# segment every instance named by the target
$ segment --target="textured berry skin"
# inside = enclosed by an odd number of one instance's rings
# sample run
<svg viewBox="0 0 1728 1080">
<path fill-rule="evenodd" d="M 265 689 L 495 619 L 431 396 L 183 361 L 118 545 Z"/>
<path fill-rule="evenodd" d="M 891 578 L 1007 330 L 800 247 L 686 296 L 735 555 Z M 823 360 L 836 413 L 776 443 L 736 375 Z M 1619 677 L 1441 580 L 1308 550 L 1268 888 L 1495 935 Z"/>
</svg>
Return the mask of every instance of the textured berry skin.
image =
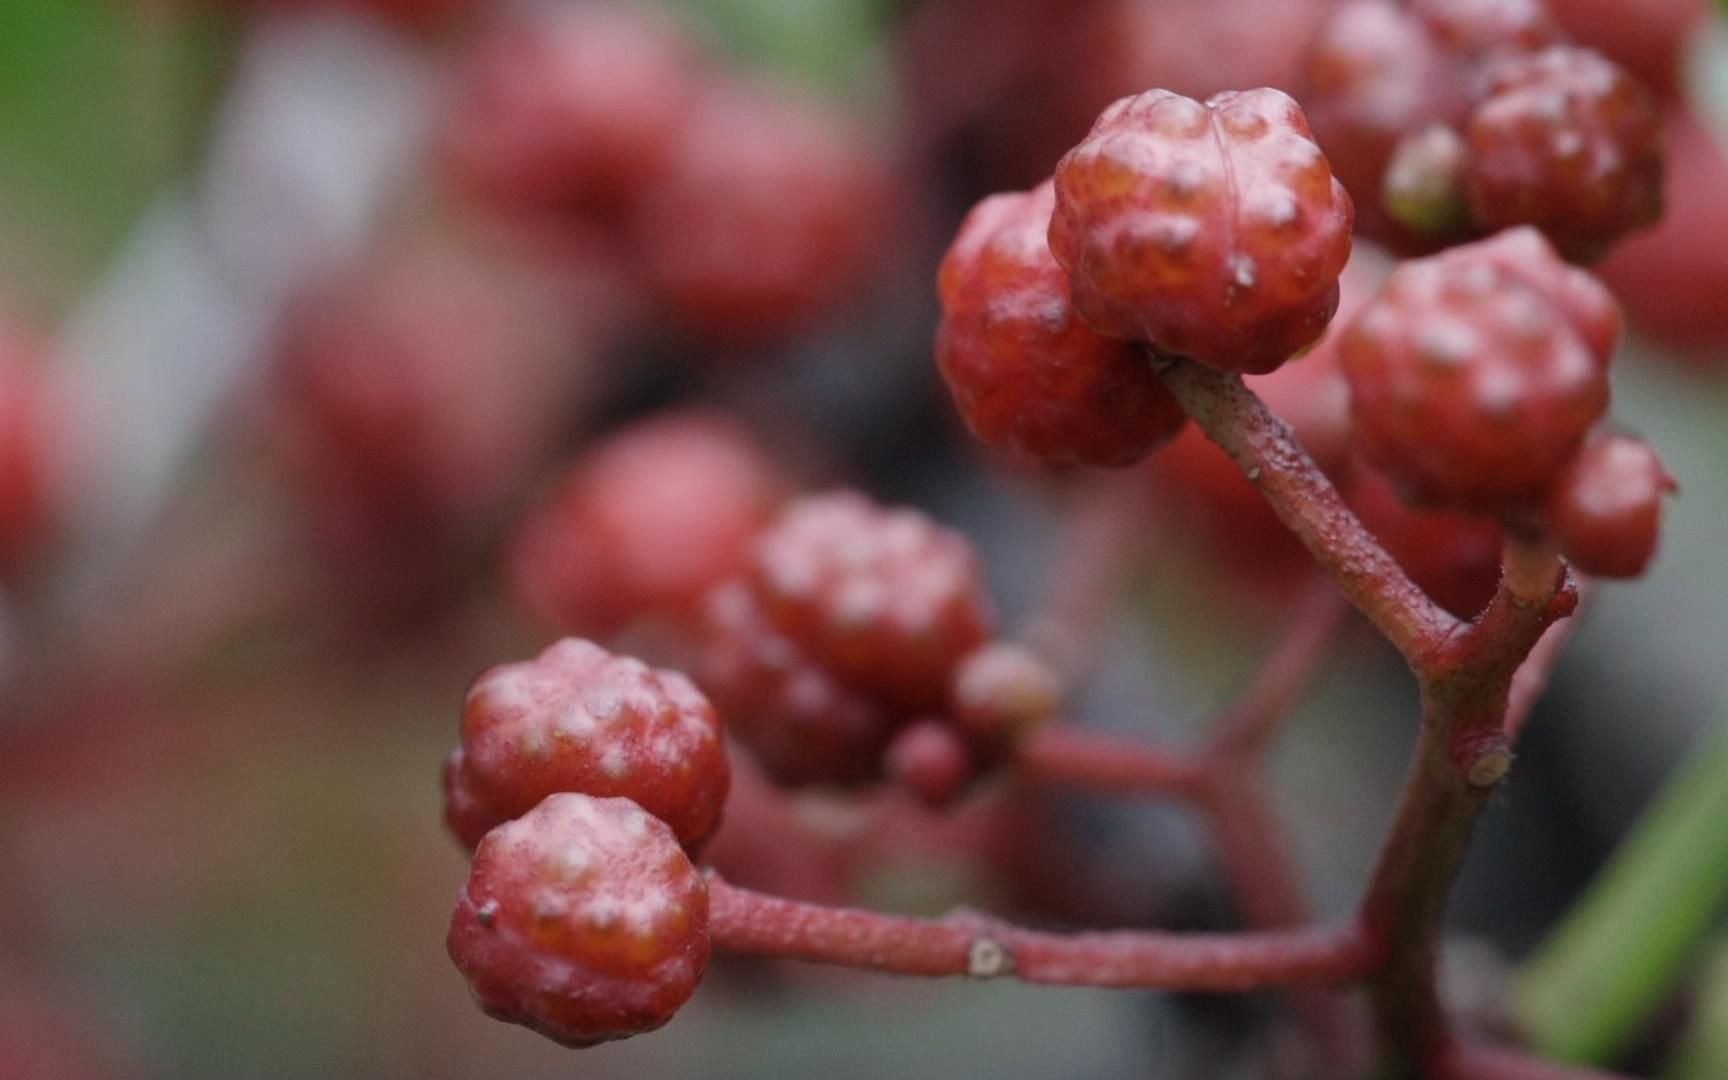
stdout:
<svg viewBox="0 0 1728 1080">
<path fill-rule="evenodd" d="M 740 347 L 770 341 L 800 329 L 846 302 L 880 261 L 889 235 L 892 204 L 884 165 L 869 137 L 841 116 L 785 89 L 762 84 L 713 88 L 693 113 L 661 174 L 643 189 L 631 233 L 643 283 L 687 332 L 705 341 Z"/>
<path fill-rule="evenodd" d="M 809 657 L 847 685 L 911 709 L 936 709 L 945 703 L 949 677 L 958 661 L 987 638 L 990 618 L 980 567 L 968 541 L 914 510 L 884 508 L 853 492 L 838 492 L 802 498 L 790 504 L 757 541 L 751 573 L 752 586 L 771 623 Z"/>
<path fill-rule="evenodd" d="M 1470 619 L 1486 608 L 1498 585 L 1505 539 L 1502 529 L 1490 518 L 1451 511 L 1416 508 L 1408 505 L 1384 477 L 1360 462 L 1351 471 L 1346 500 L 1361 521 L 1418 586 L 1436 602 L 1459 618 Z"/>
<path fill-rule="evenodd" d="M 561 215 L 615 212 L 665 168 L 704 86 L 699 57 L 677 29 L 639 5 L 588 1 L 512 17 L 478 40 L 459 71 L 438 132 L 438 152 L 452 186 L 479 205 L 508 214 Z"/>
<path fill-rule="evenodd" d="M 481 675 L 467 694 L 462 719 L 462 769 L 468 793 L 503 820 L 520 816 L 549 795 L 571 791 L 599 797 L 622 796 L 668 823 L 682 843 L 694 849 L 717 827 L 730 779 L 718 719 L 707 699 L 681 674 L 653 669 L 633 658 L 616 656 L 586 641 L 568 638 L 549 647 L 532 661 L 501 665 Z"/>
<path fill-rule="evenodd" d="M 968 428 L 984 443 L 1016 451 L 1048 465 L 1122 467 L 1135 463 L 1181 428 L 1187 418 L 1138 348 L 1124 341 L 1100 336 L 1082 324 L 1072 309 L 1067 274 L 1050 254 L 1046 238 L 1055 198 L 1048 182 L 1028 193 L 995 195 L 982 201 L 967 217 L 941 265 L 937 287 L 944 314 L 936 336 L 936 356 L 941 373 Z"/>
<path fill-rule="evenodd" d="M 1580 43 L 1596 50 L 1632 72 L 1640 82 L 1661 94 L 1671 96 L 1678 92 L 1680 60 L 1686 38 L 1699 27 L 1706 13 L 1706 0 L 1548 0 L 1549 5 L 1568 33 Z"/>
<path fill-rule="evenodd" d="M 739 580 L 719 587 L 708 598 L 699 628 L 698 680 L 728 719 L 728 731 L 741 742 L 775 782 L 789 786 L 855 787 L 881 779 L 883 751 L 905 715 L 839 683 L 769 622 L 749 584 Z"/>
<path fill-rule="evenodd" d="M 1653 229 L 1630 236 L 1605 259 L 1599 269 L 1637 328 L 1670 346 L 1685 350 L 1691 360 L 1719 367 L 1727 354 L 1715 347 L 1728 341 L 1728 305 L 1721 301 L 1728 293 L 1728 243 L 1702 242 L 1700 238 L 1728 236 L 1728 147 L 1704 124 L 1686 111 L 1674 108 L 1665 119 L 1667 142 L 1666 206 L 1662 221 Z"/>
<path fill-rule="evenodd" d="M 1463 179 L 1476 225 L 1490 231 L 1527 223 L 1539 227 L 1562 254 L 1577 261 L 1592 258 L 1627 231 L 1653 223 L 1661 213 L 1662 163 L 1659 114 L 1654 99 L 1623 70 L 1589 50 L 1558 46 L 1498 65 L 1485 98 L 1472 114 L 1466 131 L 1469 148 Z"/>
<path fill-rule="evenodd" d="M 1411 0 L 1408 11 L 1424 27 L 1437 45 L 1454 55 L 1471 58 L 1531 51 L 1562 42 L 1565 36 L 1543 0 Z"/>
<path fill-rule="evenodd" d="M 955 727 L 976 745 L 998 751 L 1010 748 L 1038 728 L 1054 719 L 1063 697 L 1060 677 L 1050 665 L 1025 646 L 1006 642 L 993 642 L 969 654 L 954 673 L 951 713 Z"/>
<path fill-rule="evenodd" d="M 558 793 L 522 817 L 490 832 L 479 846 L 468 881 L 459 895 L 448 933 L 448 951 L 484 1012 L 497 1019 L 523 1025 L 567 1046 L 580 1047 L 651 1031 L 665 1024 L 692 994 L 702 975 L 709 952 L 707 887 L 666 824 L 627 799 Z"/>
<path fill-rule="evenodd" d="M 1640 438 L 1604 432 L 1588 441 L 1558 480 L 1546 508 L 1545 521 L 1564 554 L 1576 569 L 1588 575 L 1609 578 L 1635 578 L 1643 573 L 1656 553 L 1659 537 L 1662 500 L 1677 488 L 1654 449 Z"/>
<path fill-rule="evenodd" d="M 646 615 L 680 619 L 691 614 L 709 589 L 742 570 L 757 532 L 773 514 L 784 488 L 779 472 L 742 424 L 720 413 L 691 410 L 640 421 L 602 441 L 580 459 L 545 502 L 528 516 L 512 541 L 511 555 L 512 584 L 521 604 L 564 632 L 611 633 Z"/>
<path fill-rule="evenodd" d="M 1530 231 L 1520 231 L 1401 265 L 1340 338 L 1340 359 L 1350 386 L 1357 443 L 1365 456 L 1417 504 L 1487 513 L 1506 512 L 1536 505 L 1608 404 L 1607 352 L 1596 320 L 1579 315 L 1581 311 L 1613 310 L 1605 289 L 1563 263 Z"/>
<path fill-rule="evenodd" d="M 1353 211 L 1349 195 L 1333 176 L 1296 103 L 1279 91 L 1264 89 L 1219 94 L 1202 103 L 1161 90 L 1117 101 L 1100 116 L 1091 133 L 1062 159 L 1055 174 L 1056 211 L 1048 234 L 1051 250 L 1070 275 L 1076 309 L 1093 330 L 1138 341 L 1230 371 L 1269 372 L 1320 336 L 1338 303 L 1337 280 L 1349 255 Z"/>
<path fill-rule="evenodd" d="M 447 756 L 441 774 L 446 826 L 462 847 L 470 852 L 474 850 L 486 833 L 507 819 L 493 810 L 472 789 L 467 770 L 464 750 L 459 746 Z"/>
</svg>

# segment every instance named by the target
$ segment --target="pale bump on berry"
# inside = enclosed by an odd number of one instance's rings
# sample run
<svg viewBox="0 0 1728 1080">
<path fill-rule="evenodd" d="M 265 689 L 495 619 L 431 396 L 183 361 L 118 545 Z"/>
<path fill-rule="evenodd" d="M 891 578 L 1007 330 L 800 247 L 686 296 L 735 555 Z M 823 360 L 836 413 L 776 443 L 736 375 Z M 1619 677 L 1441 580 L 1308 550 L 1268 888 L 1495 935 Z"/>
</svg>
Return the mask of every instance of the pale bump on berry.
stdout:
<svg viewBox="0 0 1728 1080">
<path fill-rule="evenodd" d="M 1350 387 L 1357 446 L 1406 496 L 1419 505 L 1496 515 L 1536 507 L 1609 402 L 1602 326 L 1589 316 L 1612 305 L 1601 285 L 1582 279 L 1531 231 L 1526 235 L 1510 234 L 1400 265 L 1340 339 L 1340 359 Z"/>
<path fill-rule="evenodd" d="M 1629 231 L 1652 224 L 1662 214 L 1662 158 L 1661 117 L 1654 98 L 1619 67 L 1587 49 L 1558 46 L 1497 65 L 1486 96 L 1475 109 L 1465 130 L 1469 146 L 1463 177 L 1476 227 L 1488 232 L 1516 225 L 1535 225 L 1563 255 L 1578 262 L 1592 259 Z"/>
<path fill-rule="evenodd" d="M 1656 452 L 1645 440 L 1626 434 L 1603 432 L 1593 435 L 1559 477 L 1545 508 L 1544 522 L 1567 559 L 1578 571 L 1595 577 L 1625 579 L 1641 576 L 1657 553 L 1663 500 L 1678 489 Z"/>
<path fill-rule="evenodd" d="M 727 718 L 727 731 L 745 747 L 770 779 L 782 786 L 852 788 L 875 782 L 883 776 L 883 749 L 906 718 L 900 711 L 843 684 L 771 623 L 752 588 L 743 579 L 718 586 L 706 599 L 695 629 L 697 652 L 695 667 L 698 682 Z"/>
<path fill-rule="evenodd" d="M 652 1031 L 664 1025 L 691 996 L 702 976 L 710 952 L 707 885 L 665 822 L 627 799 L 564 793 L 551 796 L 524 815 L 489 832 L 478 847 L 467 882 L 458 897 L 448 931 L 447 949 L 483 1011 L 496 1019 L 523 1025 L 567 1046 L 582 1047 Z"/>
<path fill-rule="evenodd" d="M 856 492 L 838 491 L 794 499 L 758 539 L 748 580 L 770 623 L 806 656 L 846 685 L 909 710 L 935 710 L 945 704 L 949 677 L 958 661 L 988 637 L 991 617 L 979 561 L 969 541 L 916 510 L 884 507 Z"/>
<path fill-rule="evenodd" d="M 1131 343 L 1101 336 L 1084 325 L 1073 310 L 1068 275 L 1049 252 L 1047 233 L 1056 198 L 1048 181 L 1029 192 L 994 195 L 982 201 L 966 218 L 942 263 L 937 280 L 943 315 L 936 336 L 936 357 L 941 374 L 967 427 L 983 443 L 1011 450 L 1050 466 L 1130 466 L 1181 429 L 1187 418 L 1143 354 Z"/>
<path fill-rule="evenodd" d="M 461 738 L 461 792 L 502 819 L 516 818 L 553 793 L 578 792 L 596 797 L 625 796 L 666 822 L 682 842 L 694 851 L 717 827 L 730 781 L 718 717 L 706 697 L 681 673 L 654 669 L 634 658 L 615 655 L 587 641 L 567 638 L 549 647 L 533 660 L 494 667 L 475 681 L 464 702 Z"/>
<path fill-rule="evenodd" d="M 1203 103 L 1159 89 L 1118 101 L 1103 112 L 1089 135 L 1060 161 L 1055 174 L 1056 210 L 1049 233 L 1051 251 L 1069 273 L 1077 311 L 1098 332 L 1137 341 L 1229 371 L 1267 373 L 1321 336 L 1338 303 L 1338 278 L 1349 256 L 1353 209 L 1350 197 L 1335 179 L 1295 100 L 1275 89 L 1219 93 Z"/>
<path fill-rule="evenodd" d="M 742 570 L 758 530 L 772 517 L 786 487 L 780 470 L 740 422 L 718 411 L 684 409 L 644 419 L 608 436 L 578 459 L 547 498 L 526 517 L 513 536 L 510 557 L 511 584 L 520 604 L 563 632 L 609 634 L 647 616 L 679 621 L 691 614 L 709 589 Z"/>
</svg>

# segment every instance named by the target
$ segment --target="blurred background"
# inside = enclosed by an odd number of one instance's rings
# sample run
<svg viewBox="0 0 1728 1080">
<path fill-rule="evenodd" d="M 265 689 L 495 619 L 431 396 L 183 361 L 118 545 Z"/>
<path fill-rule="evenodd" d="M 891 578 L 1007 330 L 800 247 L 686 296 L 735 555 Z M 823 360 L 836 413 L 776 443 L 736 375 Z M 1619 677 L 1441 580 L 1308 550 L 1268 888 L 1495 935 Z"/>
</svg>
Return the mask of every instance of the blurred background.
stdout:
<svg viewBox="0 0 1728 1080">
<path fill-rule="evenodd" d="M 3 0 L 0 25 L 0 1077 L 1167 1077 L 1250 1076 L 1282 1031 L 1264 1002 L 894 980 L 778 964 L 717 961 L 695 1001 L 662 1033 L 579 1053 L 482 1017 L 444 953 L 443 932 L 467 859 L 444 831 L 438 777 L 471 679 L 569 632 L 675 655 L 656 619 L 613 609 L 593 575 L 627 575 L 598 550 L 586 469 L 621 434 L 681 423 L 748 456 L 780 492 L 845 485 L 922 508 L 978 543 L 1004 627 L 1038 617 L 1099 520 L 1117 522 L 1123 584 L 1089 644 L 1073 720 L 1182 742 L 1246 681 L 1300 592 L 1301 577 L 1192 436 L 1125 474 L 1042 474 L 969 440 L 932 364 L 935 265 L 965 210 L 986 193 L 1036 184 L 1112 98 L 1157 85 L 1196 95 L 1261 84 L 1302 92 L 1307 44 L 1334 7 L 1325 0 L 574 0 Z M 1530 727 L 1513 782 L 1485 820 L 1455 903 L 1457 1003 L 1504 1027 L 1501 993 L 1681 763 L 1728 710 L 1728 144 L 1728 31 L 1701 2 L 1556 3 L 1570 32 L 1659 83 L 1670 118 L 1670 219 L 1604 264 L 1632 323 L 1616 371 L 1616 421 L 1654 441 L 1682 487 L 1647 579 L 1598 589 Z M 1228 928 L 1237 920 L 1201 833 L 1181 809 L 988 790 L 944 816 L 883 796 L 782 795 L 747 777 L 713 856 L 732 878 L 784 892 L 933 914 L 963 901 L 1053 923 Z M 1414 694 L 1395 656 L 1354 623 L 1276 750 L 1275 793 L 1319 912 L 1346 913 L 1370 868 L 1414 731 Z M 1687 1027 L 1708 947 L 1688 937 L 1619 1061 L 1650 1070 Z M 579 161 L 546 133 L 573 130 L 589 140 Z M 1710 931 L 1719 874 L 1695 887 Z M 642 483 L 682 475 L 648 451 Z"/>
</svg>

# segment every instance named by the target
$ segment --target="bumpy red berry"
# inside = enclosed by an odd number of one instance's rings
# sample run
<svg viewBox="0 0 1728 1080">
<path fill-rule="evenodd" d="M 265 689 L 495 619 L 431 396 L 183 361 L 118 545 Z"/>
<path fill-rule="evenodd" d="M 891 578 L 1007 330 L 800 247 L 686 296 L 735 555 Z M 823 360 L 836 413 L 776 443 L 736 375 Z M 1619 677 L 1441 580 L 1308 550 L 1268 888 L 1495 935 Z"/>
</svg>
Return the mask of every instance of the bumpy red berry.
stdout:
<svg viewBox="0 0 1728 1080">
<path fill-rule="evenodd" d="M 944 313 L 936 338 L 936 359 L 960 413 L 974 435 L 988 444 L 1009 448 L 1053 466 L 1086 465 L 1121 467 L 1134 463 L 1181 428 L 1186 417 L 1143 355 L 1129 342 L 1100 336 L 1081 323 L 1072 308 L 1067 274 L 1050 254 L 1046 237 L 1054 204 L 1053 186 L 1047 183 L 1028 193 L 995 195 L 981 202 L 966 219 L 942 264 L 937 285 Z"/>
<path fill-rule="evenodd" d="M 1564 34 L 1543 0 L 1412 0 L 1408 8 L 1439 46 L 1456 55 L 1469 58 L 1530 51 L 1561 42 Z"/>
<path fill-rule="evenodd" d="M 1296 103 L 1281 92 L 1265 89 L 1219 94 L 1202 103 L 1160 90 L 1117 101 L 1103 113 L 1089 136 L 1064 157 L 1055 175 L 1056 209 L 1049 236 L 1051 250 L 1070 275 L 1075 305 L 1085 322 L 1101 333 L 1149 342 L 1160 349 L 1231 371 L 1269 372 L 1321 335 L 1338 302 L 1337 280 L 1350 253 L 1351 199 L 1332 174 Z"/>
<path fill-rule="evenodd" d="M 1521 224 L 1536 225 L 1570 259 L 1590 259 L 1628 230 L 1653 223 L 1661 209 L 1662 162 L 1658 111 L 1651 96 L 1621 69 L 1589 50 L 1556 47 L 1498 65 L 1486 97 L 1472 114 L 1466 131 L 1469 148 L 1463 179 L 1476 225 L 1490 231 Z"/>
<path fill-rule="evenodd" d="M 1495 514 L 1536 505 L 1608 404 L 1607 354 L 1598 324 L 1578 311 L 1613 310 L 1605 289 L 1566 265 L 1530 231 L 1514 233 L 1401 265 L 1340 339 L 1340 357 L 1350 386 L 1355 430 L 1363 453 L 1415 503 Z"/>
<path fill-rule="evenodd" d="M 987 637 L 990 620 L 980 567 L 969 542 L 914 510 L 884 508 L 856 493 L 839 492 L 803 498 L 791 504 L 758 540 L 751 573 L 752 586 L 770 621 L 812 659 L 847 684 L 911 708 L 936 708 L 945 702 L 949 677 L 956 664 Z"/>
<path fill-rule="evenodd" d="M 755 85 L 717 88 L 705 96 L 682 133 L 663 172 L 643 190 L 632 233 L 643 281 L 688 332 L 710 342 L 750 346 L 791 332 L 840 306 L 876 266 L 889 236 L 892 209 L 884 166 L 870 138 L 847 119 L 785 89 Z"/>
<path fill-rule="evenodd" d="M 690 997 L 701 978 L 709 951 L 707 886 L 665 823 L 627 799 L 558 793 L 518 819 L 491 831 L 479 846 L 468 881 L 458 898 L 446 941 L 450 956 L 466 978 L 481 1009 L 498 1020 L 524 1025 L 562 1044 L 579 1047 L 648 1032 L 665 1024 Z"/>
<path fill-rule="evenodd" d="M 869 783 L 882 777 L 884 750 L 894 732 L 907 718 L 900 712 L 842 684 L 770 623 L 751 588 L 740 580 L 717 588 L 707 600 L 699 630 L 698 680 L 728 719 L 728 731 L 747 747 L 771 779 L 783 785 L 849 787 Z"/>
<path fill-rule="evenodd" d="M 716 828 L 728 787 L 729 775 L 716 714 L 706 698 L 682 674 L 653 669 L 633 658 L 616 656 L 588 642 L 568 638 L 546 649 L 533 661 L 501 665 L 480 676 L 467 695 L 462 718 L 462 775 L 464 792 L 502 819 L 518 817 L 554 792 L 627 797 L 667 823 L 685 845 L 695 848 Z"/>
<path fill-rule="evenodd" d="M 459 74 L 439 132 L 442 161 L 455 187 L 479 203 L 502 212 L 561 215 L 615 211 L 664 168 L 704 85 L 699 58 L 683 34 L 639 5 L 589 1 L 509 19 L 478 41 Z"/>
<path fill-rule="evenodd" d="M 1491 518 L 1457 512 L 1412 507 L 1403 500 L 1389 482 L 1370 467 L 1359 463 L 1351 472 L 1346 500 L 1366 527 L 1420 588 L 1443 607 L 1460 618 L 1471 618 L 1485 608 L 1497 589 L 1505 534 Z"/>
<path fill-rule="evenodd" d="M 1549 500 L 1544 519 L 1565 556 L 1581 572 L 1599 577 L 1632 578 L 1644 573 L 1658 546 L 1662 500 L 1677 488 L 1652 446 L 1633 436 L 1605 432 L 1588 441 L 1560 477 Z"/>
<path fill-rule="evenodd" d="M 1571 36 L 1584 45 L 1597 50 L 1635 74 L 1639 81 L 1665 96 L 1676 94 L 1685 42 L 1702 25 L 1707 9 L 1706 0 L 1547 0 L 1554 14 Z"/>
<path fill-rule="evenodd" d="M 490 830 L 509 818 L 495 811 L 472 790 L 466 767 L 465 751 L 459 746 L 446 757 L 441 776 L 444 801 L 444 817 L 447 828 L 463 848 L 472 851 Z"/>
<path fill-rule="evenodd" d="M 691 612 L 710 588 L 742 570 L 757 532 L 772 515 L 783 491 L 780 473 L 742 425 L 718 412 L 685 411 L 641 421 L 607 438 L 581 458 L 545 503 L 523 522 L 512 545 L 512 585 L 525 606 L 566 631 L 607 634 L 646 614 L 679 618 Z"/>
</svg>

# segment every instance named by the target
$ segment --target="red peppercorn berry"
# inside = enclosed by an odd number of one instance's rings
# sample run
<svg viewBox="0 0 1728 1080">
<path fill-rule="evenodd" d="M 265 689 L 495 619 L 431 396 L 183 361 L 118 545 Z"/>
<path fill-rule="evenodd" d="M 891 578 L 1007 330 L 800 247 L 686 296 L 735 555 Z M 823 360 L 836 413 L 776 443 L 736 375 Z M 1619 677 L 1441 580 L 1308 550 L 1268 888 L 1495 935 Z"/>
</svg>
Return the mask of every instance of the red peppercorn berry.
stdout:
<svg viewBox="0 0 1728 1080">
<path fill-rule="evenodd" d="M 668 824 L 682 843 L 694 850 L 717 827 L 730 780 L 718 717 L 706 698 L 680 673 L 653 669 L 633 658 L 616 656 L 588 642 L 568 638 L 549 647 L 532 661 L 501 665 L 483 674 L 469 691 L 463 710 L 459 782 L 450 782 L 454 796 L 469 797 L 501 820 L 517 817 L 558 791 L 628 798 Z M 454 823 L 472 816 L 453 801 L 448 814 Z"/>
<path fill-rule="evenodd" d="M 1055 174 L 1056 210 L 1049 233 L 1050 250 L 1070 274 L 1075 306 L 1089 326 L 1103 334 L 1138 340 L 1228 371 L 1269 372 L 1319 337 L 1337 307 L 1339 276 L 1349 256 L 1352 203 L 1316 145 L 1298 104 L 1280 91 L 1263 89 L 1218 94 L 1203 103 L 1158 89 L 1116 102 L 1103 112 L 1089 135 L 1063 158 Z"/>
<path fill-rule="evenodd" d="M 1613 308 L 1602 286 L 1562 262 L 1531 230 L 1520 230 L 1399 266 L 1340 339 L 1340 358 L 1351 389 L 1353 420 L 1360 450 L 1417 504 L 1494 514 L 1533 507 L 1539 503 L 1608 404 L 1607 348 L 1598 314 Z"/>
<path fill-rule="evenodd" d="M 1582 573 L 1604 578 L 1633 578 L 1642 574 L 1657 551 L 1663 498 L 1677 489 L 1654 449 L 1642 439 L 1623 434 L 1601 433 L 1587 442 L 1559 478 L 1549 499 L 1544 520 L 1568 561 Z"/>
<path fill-rule="evenodd" d="M 482 1009 L 496 1019 L 524 1025 L 566 1046 L 581 1047 L 651 1031 L 664 1025 L 690 997 L 701 978 L 710 952 L 707 886 L 666 824 L 628 799 L 556 793 L 523 816 L 489 832 L 480 845 L 451 920 L 446 946 Z"/>
<path fill-rule="evenodd" d="M 522 605 L 565 632 L 612 633 L 646 614 L 681 619 L 691 614 L 709 589 L 743 569 L 757 532 L 771 517 L 783 491 L 779 471 L 743 425 L 720 413 L 690 410 L 640 421 L 610 436 L 582 456 L 550 496 L 519 527 L 511 548 L 512 585 Z"/>
<path fill-rule="evenodd" d="M 1071 305 L 1068 276 L 1051 254 L 1046 240 L 1055 199 L 1049 182 L 1027 193 L 989 196 L 970 213 L 943 261 L 937 282 L 943 313 L 936 337 L 937 364 L 963 418 L 974 435 L 987 444 L 1008 448 L 1052 466 L 1089 465 L 1120 468 L 1135 463 L 1181 428 L 1187 419 L 1146 358 L 1132 343 L 1097 335 L 1078 319 Z"/>
</svg>

